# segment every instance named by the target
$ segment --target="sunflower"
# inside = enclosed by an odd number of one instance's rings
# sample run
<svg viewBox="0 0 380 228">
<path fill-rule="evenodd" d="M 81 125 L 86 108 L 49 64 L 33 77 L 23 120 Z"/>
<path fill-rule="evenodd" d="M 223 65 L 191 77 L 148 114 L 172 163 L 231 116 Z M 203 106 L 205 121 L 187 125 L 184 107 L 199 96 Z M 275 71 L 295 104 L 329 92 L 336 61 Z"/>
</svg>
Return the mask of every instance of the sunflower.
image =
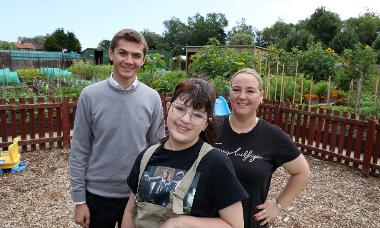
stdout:
<svg viewBox="0 0 380 228">
<path fill-rule="evenodd" d="M 326 49 L 327 53 L 332 53 L 333 51 L 330 47 Z"/>
</svg>

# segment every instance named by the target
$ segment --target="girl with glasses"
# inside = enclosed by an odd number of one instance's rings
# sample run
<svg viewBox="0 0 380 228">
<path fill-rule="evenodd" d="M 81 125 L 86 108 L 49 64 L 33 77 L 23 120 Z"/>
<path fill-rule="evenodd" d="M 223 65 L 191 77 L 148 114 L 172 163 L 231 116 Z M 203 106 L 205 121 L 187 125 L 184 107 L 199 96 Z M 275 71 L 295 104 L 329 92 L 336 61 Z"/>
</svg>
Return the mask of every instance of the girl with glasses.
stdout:
<svg viewBox="0 0 380 228">
<path fill-rule="evenodd" d="M 144 155 L 149 149 L 140 154 L 136 160 L 128 179 L 128 183 L 132 191 L 124 213 L 123 222 L 123 227 L 137 227 L 145 221 L 136 221 L 136 203 L 143 202 L 162 206 L 164 210 L 173 208 L 174 214 L 173 198 L 177 197 L 176 193 L 182 180 L 187 182 L 187 172 L 195 172 L 181 203 L 183 207 L 183 213 L 174 215 L 161 223 L 157 223 L 151 227 L 209 227 L 243 227 L 243 214 L 241 201 L 248 196 L 236 177 L 232 164 L 228 156 L 211 147 L 208 143 L 213 144 L 215 137 L 215 132 L 211 123 L 215 100 L 215 94 L 211 84 L 205 80 L 198 78 L 190 78 L 178 84 L 170 100 L 166 106 L 168 113 L 166 121 L 167 135 L 150 157 L 142 173 L 140 165 L 144 163 Z M 156 187 L 151 182 L 143 181 L 159 175 L 163 170 L 168 170 L 169 180 L 174 184 L 168 184 L 166 189 L 158 195 L 149 193 Z M 208 146 L 208 152 L 204 153 L 204 148 Z M 192 167 L 196 162 L 198 166 Z"/>
</svg>

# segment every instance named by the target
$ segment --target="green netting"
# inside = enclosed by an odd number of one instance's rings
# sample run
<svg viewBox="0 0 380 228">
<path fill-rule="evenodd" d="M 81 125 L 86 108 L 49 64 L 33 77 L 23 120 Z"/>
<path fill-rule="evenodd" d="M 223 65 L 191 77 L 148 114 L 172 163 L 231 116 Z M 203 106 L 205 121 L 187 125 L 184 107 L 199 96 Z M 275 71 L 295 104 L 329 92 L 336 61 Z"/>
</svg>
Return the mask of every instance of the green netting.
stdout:
<svg viewBox="0 0 380 228">
<path fill-rule="evenodd" d="M 39 70 L 43 73 L 47 74 L 49 76 L 53 76 L 55 78 L 62 78 L 62 77 L 66 78 L 70 78 L 72 77 L 72 73 L 66 69 L 54 68 L 42 68 Z"/>
<path fill-rule="evenodd" d="M 78 56 L 75 52 L 66 53 L 58 52 L 38 51 L 15 50 L 14 50 L 10 50 L 11 59 L 14 60 L 22 60 L 26 61 L 30 60 L 34 61 L 41 60 L 55 60 L 70 59 L 74 59 L 79 58 L 79 54 Z"/>
<path fill-rule="evenodd" d="M 19 76 L 18 78 L 17 72 L 13 72 L 8 69 L 9 68 L 3 68 L 5 69 L 0 69 L 0 84 L 15 85 L 20 83 Z"/>
</svg>

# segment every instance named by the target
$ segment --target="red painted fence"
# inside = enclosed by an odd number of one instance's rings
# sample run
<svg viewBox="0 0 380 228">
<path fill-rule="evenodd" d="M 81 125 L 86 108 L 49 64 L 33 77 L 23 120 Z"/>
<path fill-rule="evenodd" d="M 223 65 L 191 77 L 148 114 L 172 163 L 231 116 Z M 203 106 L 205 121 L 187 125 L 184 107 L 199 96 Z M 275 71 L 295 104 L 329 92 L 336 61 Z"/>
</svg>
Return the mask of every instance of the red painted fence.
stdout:
<svg viewBox="0 0 380 228">
<path fill-rule="evenodd" d="M 265 101 L 260 107 L 258 115 L 264 119 L 281 127 L 294 141 L 303 153 L 360 169 L 364 175 L 380 176 L 380 126 L 375 119 L 362 119 L 357 120 L 354 115 L 329 110 L 313 108 L 309 111 L 306 106 L 293 105 L 269 101 Z M 62 147 L 69 148 L 71 131 L 74 121 L 77 102 L 77 98 L 61 100 L 57 98 L 39 99 L 11 99 L 7 101 L 0 99 L 0 150 L 7 150 L 7 146 L 12 142 L 12 138 L 17 137 L 21 139 L 20 144 L 23 151 L 36 150 L 48 148 Z M 162 94 L 163 106 L 167 97 Z"/>
</svg>

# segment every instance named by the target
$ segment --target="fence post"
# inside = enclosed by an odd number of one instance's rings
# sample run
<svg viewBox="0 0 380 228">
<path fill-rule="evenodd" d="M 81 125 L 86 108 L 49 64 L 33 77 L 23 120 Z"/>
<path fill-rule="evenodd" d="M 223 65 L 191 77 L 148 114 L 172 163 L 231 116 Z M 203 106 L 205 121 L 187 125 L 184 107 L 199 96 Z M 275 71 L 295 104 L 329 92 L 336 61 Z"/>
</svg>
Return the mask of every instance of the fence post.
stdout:
<svg viewBox="0 0 380 228">
<path fill-rule="evenodd" d="M 279 103 L 275 105 L 275 111 L 274 120 L 274 124 L 280 127 L 281 127 L 282 112 L 281 108 L 282 110 L 282 102 L 279 102 Z"/>
<path fill-rule="evenodd" d="M 63 101 L 62 112 L 62 117 L 63 135 L 63 146 L 65 149 L 69 148 L 70 144 L 70 127 L 69 112 L 69 108 L 70 108 L 68 99 L 66 97 Z"/>
<path fill-rule="evenodd" d="M 369 120 L 368 121 L 368 126 L 365 144 L 365 151 L 363 159 L 362 172 L 363 175 L 367 177 L 369 174 L 371 158 L 373 154 L 374 144 L 374 137 L 376 125 L 376 121 L 372 119 L 371 119 Z"/>
</svg>

